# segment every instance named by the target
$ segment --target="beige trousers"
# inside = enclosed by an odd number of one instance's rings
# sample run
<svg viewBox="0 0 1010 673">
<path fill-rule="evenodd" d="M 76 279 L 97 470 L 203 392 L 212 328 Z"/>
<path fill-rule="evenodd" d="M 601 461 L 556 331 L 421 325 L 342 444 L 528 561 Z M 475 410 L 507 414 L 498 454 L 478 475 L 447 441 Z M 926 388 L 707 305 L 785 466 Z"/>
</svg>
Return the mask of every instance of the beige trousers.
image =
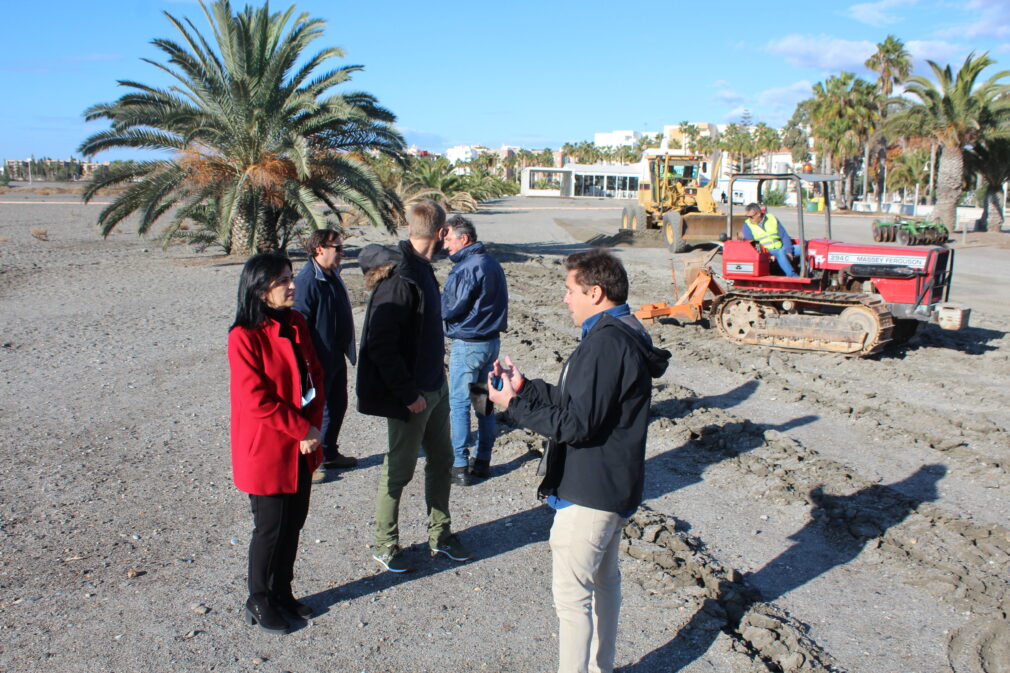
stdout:
<svg viewBox="0 0 1010 673">
<path fill-rule="evenodd" d="M 620 574 L 618 560 L 621 535 L 626 519 L 617 514 L 570 504 L 556 512 L 550 536 L 553 564 L 553 591 L 554 603 L 559 622 L 559 673 L 612 673 L 614 665 L 618 622 L 621 600 Z"/>
</svg>

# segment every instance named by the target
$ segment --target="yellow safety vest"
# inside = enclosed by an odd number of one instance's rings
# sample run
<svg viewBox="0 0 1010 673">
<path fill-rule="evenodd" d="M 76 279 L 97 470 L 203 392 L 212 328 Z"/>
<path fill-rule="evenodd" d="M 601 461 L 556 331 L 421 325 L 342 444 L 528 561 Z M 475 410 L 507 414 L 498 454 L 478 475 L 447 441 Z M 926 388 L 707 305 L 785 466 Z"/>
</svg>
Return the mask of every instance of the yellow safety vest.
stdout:
<svg viewBox="0 0 1010 673">
<path fill-rule="evenodd" d="M 753 223 L 749 218 L 745 220 L 745 224 L 749 227 L 753 238 L 759 242 L 766 250 L 775 250 L 782 247 L 783 243 L 778 234 L 778 229 L 779 223 L 776 217 L 771 214 L 765 214 L 764 227 Z"/>
</svg>

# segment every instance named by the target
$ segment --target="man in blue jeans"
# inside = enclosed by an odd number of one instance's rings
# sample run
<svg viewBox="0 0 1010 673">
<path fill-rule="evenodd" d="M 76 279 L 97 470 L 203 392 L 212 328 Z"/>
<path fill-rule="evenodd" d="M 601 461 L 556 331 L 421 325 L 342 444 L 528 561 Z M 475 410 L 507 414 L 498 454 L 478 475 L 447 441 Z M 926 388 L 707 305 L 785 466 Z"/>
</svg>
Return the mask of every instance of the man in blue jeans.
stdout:
<svg viewBox="0 0 1010 673">
<path fill-rule="evenodd" d="M 454 263 L 442 291 L 442 317 L 445 322 L 445 331 L 451 342 L 449 365 L 449 384 L 451 437 L 454 453 L 453 484 L 469 485 L 471 476 L 483 479 L 490 476 L 490 459 L 496 431 L 494 415 L 477 416 L 477 433 L 476 452 L 472 466 L 468 465 L 470 440 L 470 410 L 469 383 L 484 382 L 499 353 L 500 333 L 507 328 L 508 295 L 504 273 L 500 265 L 479 242 L 472 222 L 459 215 L 446 221 L 448 230 L 444 242 L 450 258 Z"/>
</svg>

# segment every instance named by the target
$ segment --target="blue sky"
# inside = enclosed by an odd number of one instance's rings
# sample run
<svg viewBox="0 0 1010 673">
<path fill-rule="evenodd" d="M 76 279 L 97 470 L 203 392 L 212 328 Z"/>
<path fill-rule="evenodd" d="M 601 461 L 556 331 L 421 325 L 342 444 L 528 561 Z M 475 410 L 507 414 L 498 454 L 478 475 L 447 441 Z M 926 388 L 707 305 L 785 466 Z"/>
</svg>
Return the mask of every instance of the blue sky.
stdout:
<svg viewBox="0 0 1010 673">
<path fill-rule="evenodd" d="M 593 132 L 625 129 L 650 132 L 685 120 L 725 123 L 749 108 L 754 120 L 781 126 L 814 84 L 845 69 L 870 78 L 862 63 L 889 33 L 903 40 L 916 61 L 916 72 L 928 75 L 925 58 L 958 67 L 970 51 L 988 51 L 998 63 L 983 75 L 1010 68 L 1010 0 L 879 0 L 875 2 L 801 1 L 687 3 L 683 2 L 513 1 L 504 3 L 388 1 L 384 3 L 302 0 L 297 7 L 327 21 L 328 29 L 318 46 L 341 46 L 347 54 L 344 63 L 364 65 L 346 89 L 370 91 L 395 114 L 407 141 L 436 152 L 454 144 L 517 145 L 530 148 L 557 147 L 567 141 L 592 140 Z M 81 112 L 93 103 L 113 101 L 124 92 L 115 80 L 132 79 L 154 85 L 167 84 L 166 76 L 140 58 L 162 59 L 150 40 L 177 36 L 161 11 L 191 18 L 202 31 L 207 26 L 196 0 L 38 0 L 30 2 L 3 1 L 0 25 L 0 158 L 75 156 L 80 141 L 103 125 L 83 122 Z M 143 156 L 109 152 L 98 160 Z M 276 10 L 292 3 L 273 1 Z"/>
</svg>

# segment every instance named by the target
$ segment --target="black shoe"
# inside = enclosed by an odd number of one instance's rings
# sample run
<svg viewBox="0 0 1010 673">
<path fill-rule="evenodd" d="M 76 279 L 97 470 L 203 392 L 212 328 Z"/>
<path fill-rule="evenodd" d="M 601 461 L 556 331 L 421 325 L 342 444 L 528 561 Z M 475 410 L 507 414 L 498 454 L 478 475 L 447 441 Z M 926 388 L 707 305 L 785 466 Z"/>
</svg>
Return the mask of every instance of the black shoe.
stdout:
<svg viewBox="0 0 1010 673">
<path fill-rule="evenodd" d="M 306 604 L 297 600 L 290 593 L 285 596 L 272 595 L 272 600 L 273 604 L 289 614 L 305 620 L 312 618 L 315 614 L 313 608 Z"/>
<path fill-rule="evenodd" d="M 290 625 L 286 620 L 267 600 L 255 600 L 250 596 L 245 606 L 245 622 L 249 625 L 258 624 L 262 630 L 273 634 L 281 635 L 289 633 Z"/>
<path fill-rule="evenodd" d="M 456 485 L 467 486 L 471 484 L 468 467 L 462 466 L 464 467 L 452 467 L 451 478 L 452 483 Z"/>
<path fill-rule="evenodd" d="M 347 469 L 357 466 L 358 462 L 357 458 L 342 455 L 338 453 L 335 458 L 323 461 L 322 466 L 325 469 Z"/>
<path fill-rule="evenodd" d="M 486 479 L 490 477 L 490 461 L 486 460 L 475 459 L 470 469 L 470 474 L 475 477 L 482 479 Z"/>
</svg>

